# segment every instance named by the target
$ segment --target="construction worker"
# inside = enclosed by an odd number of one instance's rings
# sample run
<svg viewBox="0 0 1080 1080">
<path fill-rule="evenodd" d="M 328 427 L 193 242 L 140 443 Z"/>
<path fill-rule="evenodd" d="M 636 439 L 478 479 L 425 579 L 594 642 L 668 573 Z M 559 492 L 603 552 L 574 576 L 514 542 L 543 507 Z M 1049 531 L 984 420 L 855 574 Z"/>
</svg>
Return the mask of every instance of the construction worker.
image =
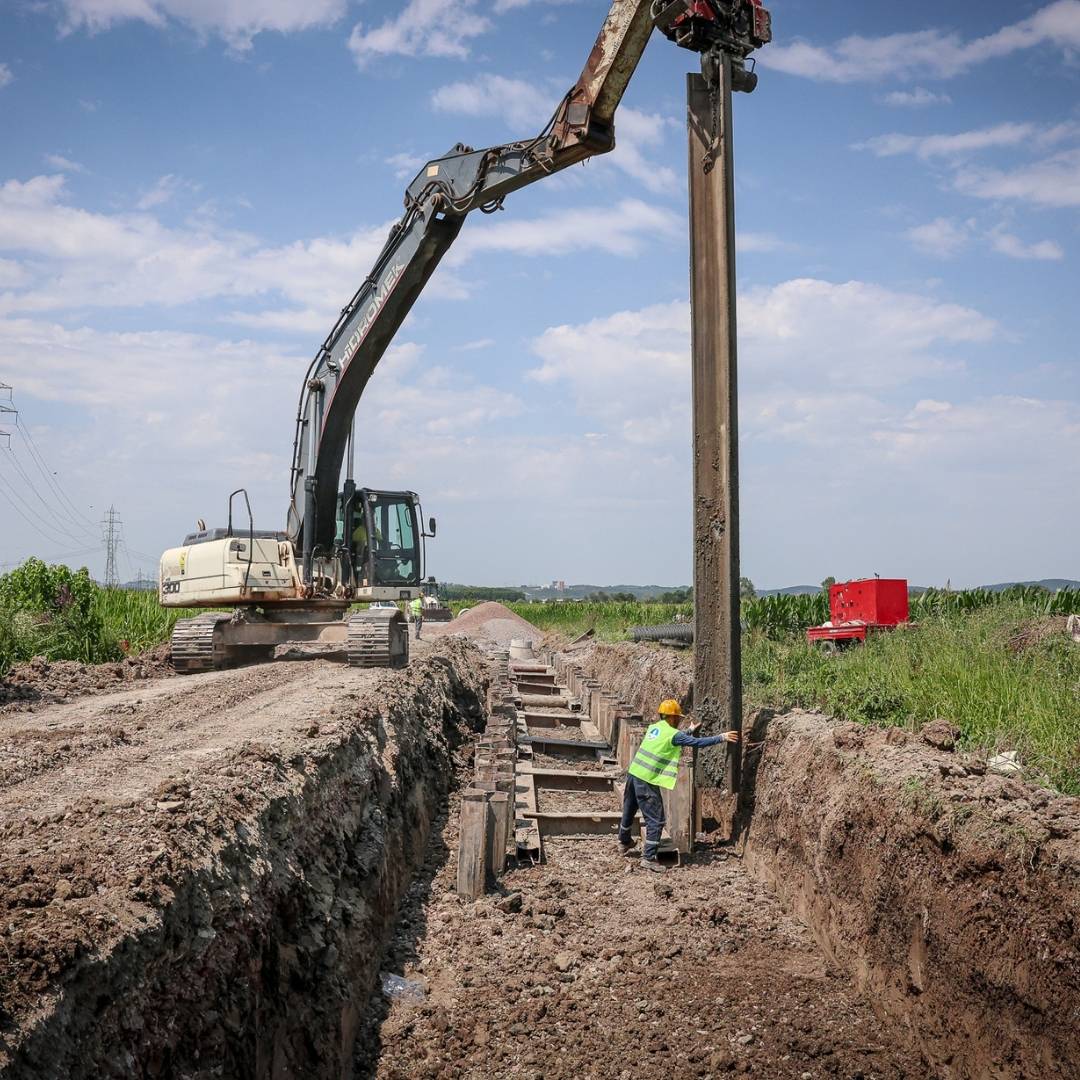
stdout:
<svg viewBox="0 0 1080 1080">
<path fill-rule="evenodd" d="M 656 872 L 664 870 L 657 860 L 657 853 L 665 820 L 662 789 L 675 789 L 682 747 L 711 747 L 722 742 L 739 743 L 739 732 L 731 730 L 713 737 L 697 737 L 692 734 L 700 725 L 696 723 L 689 724 L 688 734 L 679 730 L 684 715 L 678 701 L 667 698 L 659 704 L 657 722 L 648 729 L 638 751 L 629 767 L 624 793 L 623 809 L 619 832 L 619 842 L 624 856 L 634 852 L 631 828 L 635 814 L 640 810 L 646 826 L 646 839 L 640 864 L 645 869 Z"/>
<path fill-rule="evenodd" d="M 415 629 L 415 638 L 420 640 L 423 617 L 423 607 L 421 598 L 417 597 L 410 600 L 409 605 L 411 616 Z"/>
</svg>

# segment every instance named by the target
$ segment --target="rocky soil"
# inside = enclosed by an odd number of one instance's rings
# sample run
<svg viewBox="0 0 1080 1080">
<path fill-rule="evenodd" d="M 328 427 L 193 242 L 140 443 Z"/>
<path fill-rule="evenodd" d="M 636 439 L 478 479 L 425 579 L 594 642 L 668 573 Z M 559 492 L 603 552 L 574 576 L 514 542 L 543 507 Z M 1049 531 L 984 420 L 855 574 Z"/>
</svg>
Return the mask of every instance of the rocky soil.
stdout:
<svg viewBox="0 0 1080 1080">
<path fill-rule="evenodd" d="M 945 719 L 926 726 L 917 734 L 899 729 L 877 730 L 799 711 L 778 716 L 766 709 L 744 719 L 746 755 L 738 838 L 749 869 L 813 930 L 827 956 L 851 974 L 884 1025 L 952 1080 L 1031 1080 L 1080 1076 L 1080 802 L 1011 777 L 994 775 L 983 756 L 955 752 L 958 733 Z M 594 645 L 573 654 L 601 684 L 646 711 L 667 695 L 692 706 L 690 657 L 654 646 Z M 722 756 L 705 754 L 702 772 L 716 781 Z M 1045 619 L 1032 626 L 1031 634 L 1046 633 Z"/>
<path fill-rule="evenodd" d="M 372 1016 L 386 1018 L 361 1044 L 360 1075 L 387 1080 L 510 1078 L 558 1080 L 752 1076 L 774 1080 L 815 1080 L 836 1077 L 869 1080 L 931 1080 L 941 1073 L 889 1040 L 842 970 L 828 961 L 807 929 L 791 916 L 722 847 L 708 846 L 691 866 L 656 876 L 621 856 L 613 840 L 548 842 L 547 865 L 511 871 L 503 879 L 503 894 L 468 903 L 453 893 L 455 836 L 451 825 L 438 844 L 449 858 L 430 882 L 417 883 L 391 949 L 389 967 L 422 987 L 422 1000 L 378 1000 Z"/>
<path fill-rule="evenodd" d="M 481 713 L 486 668 L 476 651 L 462 642 L 446 642 L 420 656 L 406 672 L 361 672 L 320 660 L 150 681 L 133 689 L 0 715 L 0 1078 L 341 1076 L 401 893 L 407 887 L 454 772 L 452 754 Z"/>
</svg>

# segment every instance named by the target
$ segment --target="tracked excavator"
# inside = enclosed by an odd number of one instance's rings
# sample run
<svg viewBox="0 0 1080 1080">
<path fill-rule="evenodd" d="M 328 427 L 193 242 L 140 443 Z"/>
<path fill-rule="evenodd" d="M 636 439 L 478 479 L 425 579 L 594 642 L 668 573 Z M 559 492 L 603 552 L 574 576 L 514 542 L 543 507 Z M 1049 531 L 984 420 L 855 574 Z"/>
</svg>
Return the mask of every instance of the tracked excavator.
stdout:
<svg viewBox="0 0 1080 1080">
<path fill-rule="evenodd" d="M 208 529 L 203 525 L 160 559 L 159 594 L 162 606 L 223 608 L 176 622 L 171 653 L 176 669 L 193 673 L 273 657 L 276 645 L 313 642 L 342 646 L 351 664 L 363 667 L 401 667 L 408 662 L 408 634 L 402 613 L 395 606 L 354 610 L 353 603 L 409 600 L 424 595 L 424 543 L 437 532 L 434 518 L 425 523 L 416 493 L 358 488 L 353 478 L 354 414 L 367 382 L 423 288 L 473 210 L 494 214 L 512 192 L 615 147 L 614 114 L 655 26 L 679 46 L 701 54 L 702 72 L 719 95 L 718 64 L 731 63 L 732 89 L 751 92 L 758 82 L 749 54 L 771 40 L 771 17 L 760 0 L 614 0 L 583 70 L 539 135 L 480 150 L 460 144 L 426 164 L 405 191 L 404 208 L 373 268 L 342 312 L 308 368 L 299 395 L 293 446 L 286 530 L 256 530 L 245 490 L 230 495 L 227 527 Z M 244 518 L 234 522 L 234 507 L 243 496 Z"/>
</svg>

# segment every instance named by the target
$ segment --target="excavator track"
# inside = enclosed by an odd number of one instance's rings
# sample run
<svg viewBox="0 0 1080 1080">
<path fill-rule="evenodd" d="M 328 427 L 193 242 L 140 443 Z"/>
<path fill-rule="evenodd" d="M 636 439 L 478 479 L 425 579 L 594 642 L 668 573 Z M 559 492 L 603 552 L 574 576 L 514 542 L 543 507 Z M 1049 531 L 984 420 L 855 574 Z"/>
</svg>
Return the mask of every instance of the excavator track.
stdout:
<svg viewBox="0 0 1080 1080">
<path fill-rule="evenodd" d="M 353 615 L 349 618 L 346 646 L 348 661 L 351 666 L 370 668 L 403 668 L 407 666 L 409 649 L 407 624 L 399 611 L 375 609 Z"/>
<path fill-rule="evenodd" d="M 176 621 L 171 640 L 171 658 L 173 666 L 178 672 L 191 673 L 210 671 L 224 666 L 226 650 L 223 635 L 215 633 L 221 622 L 228 622 L 230 615 L 214 613 Z"/>
</svg>

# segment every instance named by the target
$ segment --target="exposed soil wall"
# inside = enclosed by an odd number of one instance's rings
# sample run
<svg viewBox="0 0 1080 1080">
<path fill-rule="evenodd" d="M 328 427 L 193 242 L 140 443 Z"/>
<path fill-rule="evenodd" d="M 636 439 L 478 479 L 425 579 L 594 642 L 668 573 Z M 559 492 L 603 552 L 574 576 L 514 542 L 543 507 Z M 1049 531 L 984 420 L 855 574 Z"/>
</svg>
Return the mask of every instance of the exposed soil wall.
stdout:
<svg viewBox="0 0 1080 1080">
<path fill-rule="evenodd" d="M 773 718 L 759 716 L 755 734 L 767 738 L 757 768 L 756 796 L 746 852 L 749 865 L 794 907 L 828 952 L 853 973 L 879 1016 L 905 1029 L 909 1039 L 952 1080 L 1078 1077 L 1080 1068 L 1080 800 L 1049 795 L 1011 779 L 985 774 L 984 765 L 929 746 L 900 731 L 874 731 L 849 724 L 831 724 L 819 716 L 795 713 Z"/>
<path fill-rule="evenodd" d="M 35 745 L 1 798 L 25 808 L 35 782 L 43 813 L 0 816 L 0 1078 L 216 1077 L 344 1077 L 350 1075 L 355 1039 L 399 901 L 425 848 L 431 826 L 454 775 L 453 752 L 482 714 L 487 670 L 479 653 L 463 642 L 445 642 L 404 672 L 360 673 L 322 662 L 203 676 L 206 693 L 201 700 L 195 681 L 167 680 L 171 687 L 185 686 L 204 712 L 246 709 L 253 719 L 273 708 L 275 726 L 223 748 L 208 730 L 184 753 L 206 753 L 205 764 L 160 787 L 151 798 L 89 797 L 54 811 L 56 790 L 76 784 L 82 733 L 87 732 L 85 771 L 99 768 L 100 755 L 113 751 L 133 792 L 141 781 L 125 756 L 155 716 L 164 716 L 169 731 L 208 721 L 135 698 L 116 724 L 143 716 L 106 749 L 92 730 L 96 714 L 68 727 L 55 772 L 50 771 L 44 726 L 11 746 Z M 95 698 L 83 708 L 115 709 L 114 698 Z M 99 788 L 115 796 L 104 776 Z"/>
<path fill-rule="evenodd" d="M 985 762 L 950 752 L 948 724 L 919 737 L 899 730 L 877 731 L 798 711 L 776 717 L 764 710 L 748 720 L 745 783 L 739 838 L 746 862 L 811 927 L 828 956 L 852 973 L 878 1015 L 951 1080 L 1080 1077 L 1080 801 L 987 773 Z M 665 695 L 690 700 L 690 656 L 648 646 L 598 645 L 574 654 L 592 676 L 645 712 Z"/>
</svg>

